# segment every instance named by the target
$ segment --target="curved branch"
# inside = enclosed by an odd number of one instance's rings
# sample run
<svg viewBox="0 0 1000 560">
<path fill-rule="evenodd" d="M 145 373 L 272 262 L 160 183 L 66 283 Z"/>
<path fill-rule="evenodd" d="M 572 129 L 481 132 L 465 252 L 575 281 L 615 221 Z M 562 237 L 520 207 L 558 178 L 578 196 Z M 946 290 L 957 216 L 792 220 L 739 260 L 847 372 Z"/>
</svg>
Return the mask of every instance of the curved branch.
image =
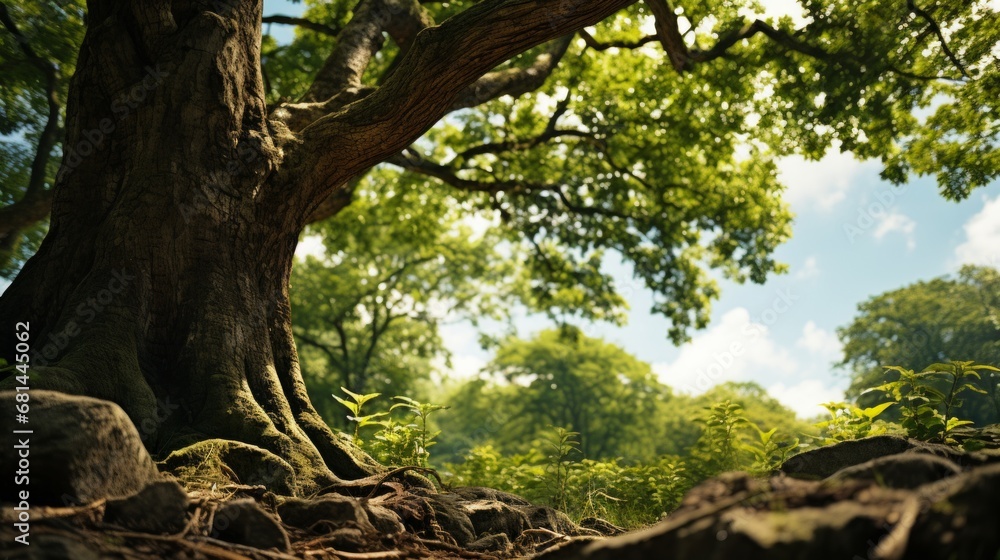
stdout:
<svg viewBox="0 0 1000 560">
<path fill-rule="evenodd" d="M 478 181 L 459 178 L 451 168 L 425 160 L 421 158 L 399 155 L 386 161 L 412 172 L 438 179 L 451 186 L 458 189 L 471 192 L 484 192 L 492 194 L 502 191 L 512 193 L 527 191 L 545 191 L 554 193 L 567 210 L 576 214 L 590 216 L 601 216 L 626 220 L 635 219 L 635 217 L 615 210 L 597 206 L 587 206 L 574 203 L 565 192 L 562 185 L 532 183 L 521 181 Z"/>
<path fill-rule="evenodd" d="M 926 21 L 939 40 L 943 51 L 949 59 L 959 71 L 964 78 L 969 79 L 969 76 L 964 66 L 961 62 L 949 47 L 941 29 L 936 21 L 929 12 L 916 6 L 914 0 L 907 0 L 907 6 L 910 11 Z"/>
<path fill-rule="evenodd" d="M 338 36 L 337 45 L 318 72 L 311 86 L 301 100 L 303 102 L 321 102 L 329 99 L 345 89 L 361 87 L 361 78 L 371 59 L 381 48 L 383 44 L 382 30 L 391 16 L 383 0 L 362 0 L 355 11 L 355 15 Z"/>
<path fill-rule="evenodd" d="M 559 101 L 543 132 L 534 138 L 522 141 L 513 140 L 507 141 L 481 144 L 467 149 L 457 155 L 454 159 L 463 161 L 482 154 L 498 154 L 511 151 L 521 151 L 528 150 L 551 140 L 567 136 L 593 138 L 589 133 L 575 130 L 561 130 L 557 128 L 557 121 L 568 111 L 569 95 Z"/>
<path fill-rule="evenodd" d="M 262 19 L 262 24 L 271 24 L 273 23 L 285 25 L 292 25 L 297 26 L 323 34 L 332 36 L 336 36 L 340 33 L 340 29 L 304 18 L 275 14 L 276 15 L 264 16 Z"/>
<path fill-rule="evenodd" d="M 580 30 L 578 33 L 588 47 L 598 51 L 604 51 L 612 48 L 623 49 L 636 49 L 653 42 L 657 41 L 658 37 L 654 35 L 646 36 L 636 41 L 611 41 L 603 42 L 599 41 L 591 34 L 585 30 Z"/>
<path fill-rule="evenodd" d="M 646 0 L 647 5 L 654 16 L 655 22 L 656 35 L 663 46 L 673 67 L 679 74 L 691 68 L 692 62 L 689 51 L 683 40 L 683 35 L 680 33 L 677 16 L 671 7 L 667 4 L 666 0 Z"/>
<path fill-rule="evenodd" d="M 570 34 L 604 19 L 637 0 L 567 0 L 556 2 L 541 0 L 484 0 L 439 25 L 422 31 L 396 71 L 376 91 L 336 113 L 323 117 L 300 132 L 301 144 L 290 148 L 286 163 L 275 178 L 272 191 L 261 197 L 262 204 L 276 203 L 288 199 L 308 215 L 327 196 L 351 177 L 399 152 L 411 143 L 454 107 L 461 93 L 495 66 L 541 43 Z"/>
</svg>

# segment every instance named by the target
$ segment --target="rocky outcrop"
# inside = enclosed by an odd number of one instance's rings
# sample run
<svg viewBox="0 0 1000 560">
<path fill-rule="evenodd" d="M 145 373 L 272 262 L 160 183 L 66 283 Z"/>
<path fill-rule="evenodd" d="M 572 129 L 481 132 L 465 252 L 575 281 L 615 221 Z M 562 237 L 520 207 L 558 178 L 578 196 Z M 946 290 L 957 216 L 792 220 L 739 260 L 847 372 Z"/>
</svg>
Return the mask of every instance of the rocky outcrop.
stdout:
<svg viewBox="0 0 1000 560">
<path fill-rule="evenodd" d="M 292 467 L 274 455 L 254 446 L 219 440 L 201 442 L 170 455 L 160 466 L 174 473 L 185 486 L 158 474 L 130 421 L 117 405 L 93 399 L 39 391 L 32 393 L 31 475 L 33 504 L 31 546 L 17 549 L 11 558 L 204 557 L 199 551 L 213 551 L 208 557 L 316 557 L 317 551 L 330 557 L 411 558 L 497 558 L 530 557 L 540 560 L 634 560 L 659 557 L 674 560 L 828 560 L 998 560 L 1000 551 L 1000 436 L 987 441 L 987 448 L 968 453 L 960 448 L 888 436 L 852 441 L 810 451 L 789 459 L 772 477 L 757 479 L 745 473 L 727 473 L 703 482 L 684 497 L 679 508 L 654 527 L 630 533 L 594 517 L 575 524 L 565 514 L 495 489 L 468 487 L 439 491 L 384 474 L 325 487 L 318 495 L 296 496 Z M 13 508 L 3 508 L 0 535 L 9 544 Z M 16 463 L 16 447 L 0 449 L 5 460 Z"/>
<path fill-rule="evenodd" d="M 187 511 L 190 504 L 187 493 L 176 481 L 169 480 L 151 484 L 132 496 L 108 501 L 105 506 L 104 521 L 133 530 L 156 534 L 175 533 L 182 530 L 185 524 Z"/>
<path fill-rule="evenodd" d="M 264 510 L 252 499 L 240 499 L 227 502 L 215 512 L 211 536 L 224 541 L 259 549 L 274 549 L 284 552 L 290 551 L 290 542 L 287 534 L 278 521 L 274 517 Z"/>
<path fill-rule="evenodd" d="M 17 429 L 31 430 L 31 434 L 15 434 L 19 442 L 0 447 L 0 465 L 17 466 L 22 459 L 30 484 L 30 504 L 64 506 L 87 503 L 98 499 L 130 496 L 161 477 L 133 423 L 119 406 L 108 401 L 44 390 L 33 390 L 30 394 L 28 424 L 18 425 Z M 16 391 L 0 391 L 0 409 L 15 410 Z M 15 491 L 24 488 L 8 483 L 0 486 L 0 501 L 15 502 Z"/>
<path fill-rule="evenodd" d="M 209 439 L 197 443 L 171 453 L 161 464 L 161 469 L 187 481 L 226 481 L 248 485 L 262 485 L 277 494 L 293 495 L 295 487 L 293 468 L 278 456 L 257 446 L 231 440 Z"/>
<path fill-rule="evenodd" d="M 642 531 L 602 540 L 573 540 L 535 556 L 539 560 L 626 560 L 662 557 L 667 550 L 674 560 L 774 559 L 995 560 L 1000 552 L 1000 457 L 992 450 L 967 453 L 955 448 L 882 435 L 810 451 L 789 460 L 777 474 L 761 481 L 743 473 L 728 473 L 697 486 L 685 497 L 680 508 L 659 524 Z"/>
</svg>

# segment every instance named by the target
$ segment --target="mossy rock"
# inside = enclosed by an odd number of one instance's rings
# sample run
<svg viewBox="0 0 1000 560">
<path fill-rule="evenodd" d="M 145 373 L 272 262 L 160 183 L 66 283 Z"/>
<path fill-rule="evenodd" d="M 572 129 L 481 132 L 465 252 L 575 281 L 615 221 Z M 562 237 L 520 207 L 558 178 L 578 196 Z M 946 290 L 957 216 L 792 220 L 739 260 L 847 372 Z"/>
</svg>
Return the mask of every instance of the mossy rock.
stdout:
<svg viewBox="0 0 1000 560">
<path fill-rule="evenodd" d="M 13 472 L 20 461 L 30 462 L 30 504 L 62 506 L 87 503 L 104 498 L 117 498 L 131 495 L 161 478 L 132 421 L 117 404 L 104 400 L 44 390 L 33 390 L 30 395 L 30 425 L 20 426 L 34 431 L 30 434 L 13 434 L 13 442 L 0 448 L 0 463 L 11 468 L 8 472 Z M 14 503 L 19 487 L 7 482 L 0 493 L 0 500 Z M 0 392 L 0 401 L 4 410 L 14 410 L 16 395 L 14 391 Z"/>
<path fill-rule="evenodd" d="M 172 473 L 188 488 L 207 488 L 215 484 L 222 485 L 235 483 L 254 486 L 262 485 L 275 494 L 294 495 L 296 487 L 294 470 L 291 465 L 273 453 L 253 445 L 230 440 L 212 439 L 196 443 L 173 452 L 160 464 L 163 469 Z"/>
<path fill-rule="evenodd" d="M 781 472 L 793 477 L 814 480 L 822 479 L 830 476 L 842 469 L 864 463 L 878 458 L 901 453 L 913 448 L 914 444 L 906 438 L 894 436 L 876 436 L 855 440 L 842 442 L 837 444 L 808 451 L 792 457 L 782 465 Z"/>
</svg>

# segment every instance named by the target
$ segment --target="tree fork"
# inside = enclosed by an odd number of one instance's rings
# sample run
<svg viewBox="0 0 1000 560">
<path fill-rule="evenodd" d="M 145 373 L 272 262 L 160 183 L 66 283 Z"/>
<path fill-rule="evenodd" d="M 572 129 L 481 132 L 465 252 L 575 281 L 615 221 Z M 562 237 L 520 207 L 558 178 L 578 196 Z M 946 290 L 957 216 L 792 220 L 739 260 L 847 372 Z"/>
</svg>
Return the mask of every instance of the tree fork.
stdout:
<svg viewBox="0 0 1000 560">
<path fill-rule="evenodd" d="M 0 299 L 2 356 L 12 361 L 14 321 L 30 322 L 35 360 L 31 386 L 97 397 L 118 403 L 138 426 L 152 453 L 160 455 L 208 439 L 232 440 L 261 447 L 286 461 L 297 473 L 297 493 L 372 474 L 381 468 L 326 427 L 307 398 L 292 336 L 288 292 L 289 274 L 299 233 L 313 211 L 352 176 L 412 142 L 452 106 L 456 97 L 500 62 L 534 46 L 598 21 L 632 1 L 487 0 L 441 25 L 420 31 L 394 74 L 373 93 L 307 127 L 297 136 L 268 116 L 260 67 L 261 2 L 219 2 L 214 13 L 182 2 L 91 0 L 88 5 L 88 27 L 68 96 L 64 158 L 55 184 L 49 235 Z M 174 408 L 162 417 L 157 409 L 166 402 Z"/>
</svg>

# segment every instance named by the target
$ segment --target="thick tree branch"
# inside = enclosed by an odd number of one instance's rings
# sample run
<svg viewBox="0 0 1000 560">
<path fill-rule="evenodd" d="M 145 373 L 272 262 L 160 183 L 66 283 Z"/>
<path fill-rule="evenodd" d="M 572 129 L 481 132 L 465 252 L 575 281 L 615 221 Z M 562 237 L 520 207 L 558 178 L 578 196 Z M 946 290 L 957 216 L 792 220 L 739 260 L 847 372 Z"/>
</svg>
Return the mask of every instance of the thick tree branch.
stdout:
<svg viewBox="0 0 1000 560">
<path fill-rule="evenodd" d="M 300 101 L 305 102 L 324 102 L 347 88 L 360 88 L 362 76 L 372 57 L 383 45 L 382 32 L 391 15 L 384 0 L 361 0 L 352 19 L 339 34 L 337 44 L 333 51 L 323 64 L 309 89 Z"/>
<path fill-rule="evenodd" d="M 667 4 L 666 0 L 646 0 L 646 4 L 654 15 L 657 37 L 663 46 L 674 69 L 679 73 L 689 69 L 692 63 L 688 49 L 679 30 L 678 19 L 672 8 Z"/>
<path fill-rule="evenodd" d="M 644 37 L 636 41 L 611 41 L 603 42 L 599 41 L 591 34 L 585 30 L 580 30 L 578 33 L 588 47 L 598 51 L 604 51 L 612 48 L 623 49 L 636 49 L 653 42 L 657 41 L 658 37 L 654 35 Z"/>
<path fill-rule="evenodd" d="M 284 103 L 272 112 L 272 117 L 285 123 L 291 132 L 298 132 L 321 117 L 338 111 L 347 105 L 373 92 L 377 88 L 361 86 L 362 87 L 348 87 L 326 101 L 314 102 Z"/>
<path fill-rule="evenodd" d="M 690 70 L 694 64 L 713 60 L 722 56 L 735 44 L 741 40 L 748 39 L 760 32 L 776 43 L 788 49 L 816 58 L 825 59 L 831 55 L 824 50 L 804 43 L 760 20 L 738 27 L 721 37 L 713 47 L 705 51 L 689 49 L 685 43 L 679 29 L 677 16 L 665 0 L 645 0 L 654 15 L 658 38 L 663 46 L 675 70 L 680 73 Z"/>
<path fill-rule="evenodd" d="M 557 37 L 563 37 L 598 22 L 636 0 L 484 0 L 441 24 L 419 33 L 397 71 L 376 91 L 338 112 L 322 118 L 304 129 L 300 135 L 302 144 L 290 149 L 286 163 L 275 178 L 276 191 L 262 197 L 263 203 L 278 203 L 289 198 L 303 210 L 303 220 L 333 191 L 355 175 L 405 148 L 454 107 L 460 94 L 492 68 L 526 50 Z"/>
<path fill-rule="evenodd" d="M 295 17 L 277 14 L 276 15 L 264 16 L 262 19 L 262 24 L 271 24 L 273 23 L 287 25 L 293 25 L 335 37 L 340 33 L 340 30 L 334 27 L 299 17 Z"/>
<path fill-rule="evenodd" d="M 750 38 L 759 33 L 763 34 L 775 43 L 789 50 L 822 60 L 829 60 L 835 55 L 823 49 L 803 42 L 785 32 L 776 29 L 764 21 L 757 20 L 738 27 L 720 37 L 716 44 L 707 50 L 690 50 L 683 41 L 678 25 L 678 19 L 666 0 L 645 0 L 656 18 L 657 37 L 667 53 L 673 67 L 680 73 L 690 70 L 695 64 L 714 60 L 725 55 L 730 48 L 738 42 Z M 911 11 L 928 22 L 932 32 L 936 34 L 940 41 L 945 54 L 959 70 L 964 78 L 969 78 L 964 67 L 947 45 L 940 28 L 930 14 L 916 6 L 912 0 L 908 0 L 908 6 Z M 890 64 L 885 68 L 889 71 L 906 78 L 925 81 L 932 80 L 949 80 L 956 81 L 962 78 L 939 75 L 918 75 Z M 588 38 L 584 31 L 580 33 L 590 46 L 594 37 Z"/>
<path fill-rule="evenodd" d="M 385 0 L 392 16 L 385 24 L 385 30 L 400 49 L 400 54 L 404 55 L 409 49 L 418 33 L 424 29 L 435 25 L 434 18 L 420 4 L 417 0 Z"/>
</svg>

